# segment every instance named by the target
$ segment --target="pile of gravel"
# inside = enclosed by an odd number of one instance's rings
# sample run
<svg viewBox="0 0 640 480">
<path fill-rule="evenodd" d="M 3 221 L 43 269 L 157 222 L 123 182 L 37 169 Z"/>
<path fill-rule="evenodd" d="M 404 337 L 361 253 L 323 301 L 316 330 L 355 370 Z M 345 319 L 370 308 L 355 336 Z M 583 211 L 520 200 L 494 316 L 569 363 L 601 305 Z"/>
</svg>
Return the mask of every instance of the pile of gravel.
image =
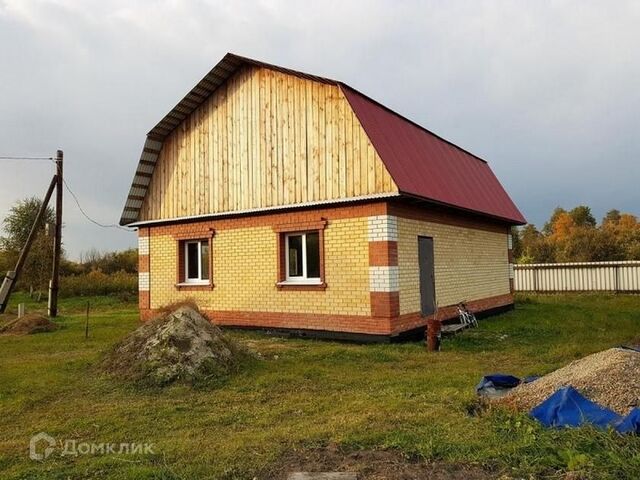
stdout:
<svg viewBox="0 0 640 480">
<path fill-rule="evenodd" d="M 500 400 L 521 410 L 529 410 L 545 400 L 558 389 L 570 385 L 578 390 L 589 399 L 625 416 L 633 407 L 640 406 L 640 353 L 632 350 L 619 348 L 614 348 L 596 353 L 575 361 L 538 379 L 531 383 L 521 385 L 515 388 Z"/>
<path fill-rule="evenodd" d="M 195 309 L 188 306 L 183 306 L 172 312 L 165 314 L 137 329 L 116 345 L 106 358 L 102 367 L 109 373 L 118 377 L 150 385 L 162 386 L 177 381 L 195 383 L 224 377 L 238 370 L 244 361 L 255 356 L 245 348 L 225 336 L 219 328 L 212 324 Z"/>
</svg>

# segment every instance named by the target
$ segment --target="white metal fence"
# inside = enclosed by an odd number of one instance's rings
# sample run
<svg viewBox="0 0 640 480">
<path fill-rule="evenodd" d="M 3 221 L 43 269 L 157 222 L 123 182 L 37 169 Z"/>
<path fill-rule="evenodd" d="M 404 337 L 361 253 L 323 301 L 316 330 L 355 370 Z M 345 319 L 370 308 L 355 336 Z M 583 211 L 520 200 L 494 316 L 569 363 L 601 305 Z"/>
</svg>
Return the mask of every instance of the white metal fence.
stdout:
<svg viewBox="0 0 640 480">
<path fill-rule="evenodd" d="M 514 287 L 516 291 L 545 292 L 580 292 L 595 291 L 628 292 L 640 293 L 640 261 L 611 261 L 609 262 L 561 263 L 553 264 L 523 264 L 514 266 Z"/>
</svg>

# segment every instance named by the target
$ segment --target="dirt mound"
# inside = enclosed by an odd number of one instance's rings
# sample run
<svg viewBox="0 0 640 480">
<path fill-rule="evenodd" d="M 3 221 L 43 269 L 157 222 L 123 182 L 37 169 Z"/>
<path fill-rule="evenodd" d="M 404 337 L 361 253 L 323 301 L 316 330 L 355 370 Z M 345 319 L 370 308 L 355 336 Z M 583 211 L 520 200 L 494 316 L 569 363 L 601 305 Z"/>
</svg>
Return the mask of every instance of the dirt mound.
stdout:
<svg viewBox="0 0 640 480">
<path fill-rule="evenodd" d="M 440 463 L 428 463 L 414 459 L 410 459 L 395 451 L 389 450 L 364 450 L 348 453 L 344 453 L 335 448 L 330 447 L 290 452 L 283 457 L 276 464 L 257 475 L 257 479 L 284 480 L 294 478 L 292 472 L 349 472 L 357 474 L 357 479 L 378 480 L 416 480 L 420 479 L 443 480 L 486 480 L 500 477 L 496 472 L 488 472 L 479 467 L 471 465 Z M 327 478 L 340 478 L 336 476 Z"/>
<path fill-rule="evenodd" d="M 225 336 L 220 329 L 212 324 L 195 309 L 188 306 L 183 306 L 172 312 L 161 316 L 137 329 L 116 345 L 105 360 L 103 367 L 109 373 L 122 378 L 148 384 L 161 386 L 177 381 L 193 383 L 221 378 L 238 370 L 244 361 L 254 356 L 246 349 Z"/>
<path fill-rule="evenodd" d="M 0 328 L 0 334 L 17 335 L 22 335 L 39 333 L 44 332 L 49 332 L 57 329 L 58 327 L 55 323 L 51 322 L 48 318 L 37 314 L 28 314 L 10 321 Z"/>
<path fill-rule="evenodd" d="M 521 385 L 515 388 L 499 401 L 523 410 L 529 410 L 543 401 L 558 389 L 567 385 L 571 385 L 592 401 L 609 408 L 620 414 L 627 414 L 634 406 L 640 406 L 640 353 L 627 349 L 614 348 L 596 353 L 575 361 L 531 383 Z"/>
</svg>

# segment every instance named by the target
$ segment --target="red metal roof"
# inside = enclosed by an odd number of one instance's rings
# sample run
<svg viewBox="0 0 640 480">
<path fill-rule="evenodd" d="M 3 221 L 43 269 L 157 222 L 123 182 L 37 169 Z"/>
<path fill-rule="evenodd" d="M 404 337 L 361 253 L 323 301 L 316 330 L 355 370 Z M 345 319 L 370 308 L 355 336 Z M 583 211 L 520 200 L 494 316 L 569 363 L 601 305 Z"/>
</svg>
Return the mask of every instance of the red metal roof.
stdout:
<svg viewBox="0 0 640 480">
<path fill-rule="evenodd" d="M 461 148 L 441 138 L 344 84 L 341 84 L 345 95 L 376 150 L 402 193 L 498 218 L 516 224 L 525 224 L 527 222 L 498 180 L 486 162 Z"/>
</svg>

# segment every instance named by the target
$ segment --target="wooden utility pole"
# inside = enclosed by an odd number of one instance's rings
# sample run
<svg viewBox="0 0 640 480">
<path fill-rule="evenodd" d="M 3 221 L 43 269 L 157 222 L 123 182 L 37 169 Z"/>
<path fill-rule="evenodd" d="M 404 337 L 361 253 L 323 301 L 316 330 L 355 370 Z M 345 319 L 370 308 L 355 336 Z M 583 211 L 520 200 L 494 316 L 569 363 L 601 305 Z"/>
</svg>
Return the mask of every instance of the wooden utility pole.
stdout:
<svg viewBox="0 0 640 480">
<path fill-rule="evenodd" d="M 63 197 L 63 150 L 57 150 L 55 161 L 56 165 L 56 206 L 55 213 L 56 217 L 55 224 L 55 236 L 53 250 L 53 260 L 52 275 L 49 286 L 48 313 L 48 317 L 56 317 L 58 308 L 59 272 L 62 243 L 62 219 Z"/>
<path fill-rule="evenodd" d="M 87 302 L 86 309 L 86 313 L 85 332 L 85 340 L 88 339 L 89 329 L 89 318 L 90 302 Z"/>
<path fill-rule="evenodd" d="M 14 270 L 7 273 L 0 289 L 0 313 L 4 313 L 12 290 L 19 277 L 33 242 L 42 223 L 42 220 L 46 211 L 54 189 L 58 184 L 58 177 L 54 176 L 49 186 L 36 217 L 28 237 L 21 251 Z"/>
</svg>

